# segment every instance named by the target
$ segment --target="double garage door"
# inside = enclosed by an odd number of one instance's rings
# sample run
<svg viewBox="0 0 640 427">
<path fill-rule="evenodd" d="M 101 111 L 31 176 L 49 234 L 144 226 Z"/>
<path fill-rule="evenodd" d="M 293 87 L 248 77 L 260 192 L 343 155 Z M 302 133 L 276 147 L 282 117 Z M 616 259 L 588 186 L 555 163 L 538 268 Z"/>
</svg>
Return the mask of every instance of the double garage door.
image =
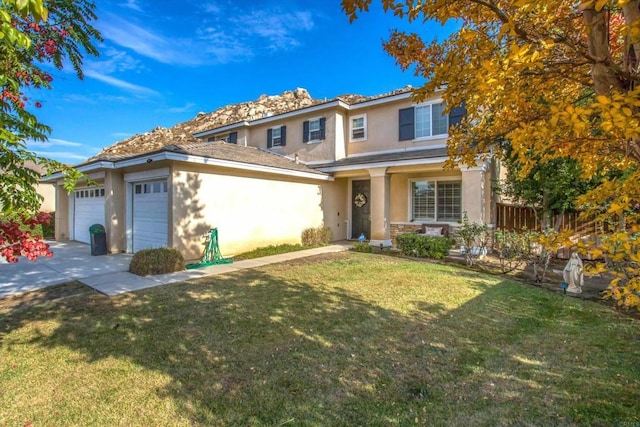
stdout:
<svg viewBox="0 0 640 427">
<path fill-rule="evenodd" d="M 168 243 L 168 193 L 167 180 L 152 181 L 136 183 L 133 184 L 132 222 L 132 234 L 133 252 L 149 248 L 165 247 Z"/>
<path fill-rule="evenodd" d="M 168 245 L 168 196 L 167 179 L 135 183 L 133 185 L 133 194 L 131 202 L 132 221 L 131 225 L 132 235 L 132 252 L 136 252 L 142 249 L 164 247 Z M 105 226 L 105 191 L 103 187 L 77 189 L 74 194 L 75 198 L 74 209 L 74 240 L 90 244 L 89 227 L 94 224 L 100 224 Z"/>
</svg>

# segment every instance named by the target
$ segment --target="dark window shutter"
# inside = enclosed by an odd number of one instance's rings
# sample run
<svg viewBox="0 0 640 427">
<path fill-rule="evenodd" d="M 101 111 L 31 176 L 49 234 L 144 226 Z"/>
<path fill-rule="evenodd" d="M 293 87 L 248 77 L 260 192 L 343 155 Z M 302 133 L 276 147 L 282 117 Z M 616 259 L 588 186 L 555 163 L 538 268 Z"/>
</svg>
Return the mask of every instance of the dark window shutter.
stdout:
<svg viewBox="0 0 640 427">
<path fill-rule="evenodd" d="M 323 140 L 325 139 L 325 128 L 326 120 L 324 117 L 319 119 L 320 133 L 320 139 Z"/>
<path fill-rule="evenodd" d="M 286 126 L 282 126 L 281 129 L 281 145 L 284 146 L 286 145 Z"/>
<path fill-rule="evenodd" d="M 272 148 L 273 144 L 272 143 L 272 129 L 268 129 L 267 132 L 267 148 Z"/>
<path fill-rule="evenodd" d="M 460 106 L 452 108 L 449 114 L 449 125 L 450 127 L 458 125 L 462 120 L 464 116 L 466 113 L 466 109 L 464 103 Z"/>
<path fill-rule="evenodd" d="M 409 108 L 401 109 L 399 111 L 399 140 L 410 140 L 414 139 L 415 135 L 414 118 L 414 106 Z"/>
<path fill-rule="evenodd" d="M 207 142 L 211 142 L 215 141 L 215 137 L 209 137 L 208 139 L 207 137 Z"/>
<path fill-rule="evenodd" d="M 303 124 L 303 142 L 305 142 L 305 143 L 309 141 L 309 121 L 304 121 Z"/>
<path fill-rule="evenodd" d="M 237 144 L 237 139 L 238 133 L 236 132 L 231 132 L 228 137 L 227 140 L 228 144 L 229 143 Z"/>
</svg>

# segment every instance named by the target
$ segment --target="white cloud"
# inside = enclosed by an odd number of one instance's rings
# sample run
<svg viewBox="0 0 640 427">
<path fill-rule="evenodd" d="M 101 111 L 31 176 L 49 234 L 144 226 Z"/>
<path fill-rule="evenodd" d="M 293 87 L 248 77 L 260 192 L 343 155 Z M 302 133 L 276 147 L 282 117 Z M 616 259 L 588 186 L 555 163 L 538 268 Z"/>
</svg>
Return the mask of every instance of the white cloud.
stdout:
<svg viewBox="0 0 640 427">
<path fill-rule="evenodd" d="M 101 52 L 101 56 L 102 60 L 95 60 L 87 61 L 85 65 L 85 69 L 91 69 L 106 74 L 110 74 L 118 72 L 123 72 L 134 71 L 139 72 L 145 69 L 140 60 L 134 58 L 126 52 L 107 46 Z"/>
<path fill-rule="evenodd" d="M 112 137 L 120 139 L 125 139 L 133 135 L 132 133 L 122 132 L 115 132 L 110 134 Z"/>
<path fill-rule="evenodd" d="M 310 12 L 302 11 L 290 12 L 282 13 L 278 11 L 256 10 L 242 17 L 236 16 L 229 21 L 237 28 L 237 32 L 244 35 L 248 38 L 266 44 L 272 50 L 285 50 L 299 45 L 300 43 L 297 37 L 298 33 L 309 31 L 315 26 Z"/>
<path fill-rule="evenodd" d="M 160 94 L 152 89 L 142 86 L 136 85 L 114 77 L 104 74 L 98 72 L 93 70 L 86 70 L 85 73 L 86 76 L 103 82 L 112 86 L 127 90 L 136 93 L 140 95 L 150 95 L 157 96 Z"/>
<path fill-rule="evenodd" d="M 209 2 L 200 6 L 202 12 L 187 22 L 182 22 L 177 18 L 171 22 L 171 33 L 166 35 L 158 30 L 160 23 L 148 20 L 142 24 L 138 24 L 122 17 L 107 13 L 102 16 L 99 24 L 103 37 L 119 46 L 132 50 L 138 54 L 162 63 L 192 66 L 201 64 L 222 63 L 245 61 L 259 54 L 291 49 L 301 45 L 302 36 L 314 28 L 313 12 L 304 10 L 284 11 L 280 9 L 251 9 L 222 5 L 218 3 Z M 124 52 L 114 50 L 105 52 L 109 59 L 100 63 L 112 71 L 101 71 L 102 75 L 128 68 L 135 69 L 140 65 Z"/>
<path fill-rule="evenodd" d="M 142 9 L 138 0 L 126 0 L 125 2 L 120 4 L 120 5 L 124 7 L 135 11 L 142 12 Z"/>
<path fill-rule="evenodd" d="M 78 103 L 95 104 L 97 101 L 93 98 L 89 96 L 78 94 L 66 94 L 63 96 L 63 100 L 69 102 L 74 103 Z"/>
<path fill-rule="evenodd" d="M 98 151 L 90 155 L 86 156 L 81 155 L 74 152 L 60 151 L 38 151 L 34 151 L 34 153 L 39 156 L 56 160 L 63 163 L 78 163 L 84 161 L 93 155 L 97 154 Z"/>
<path fill-rule="evenodd" d="M 81 143 L 68 141 L 66 140 L 55 138 L 49 138 L 47 143 L 44 143 L 50 146 L 56 146 L 77 147 L 81 147 L 84 145 Z"/>
<path fill-rule="evenodd" d="M 195 104 L 191 102 L 187 102 L 184 106 L 180 107 L 176 107 L 168 108 L 167 111 L 171 113 L 182 113 L 191 111 L 195 105 Z"/>
<path fill-rule="evenodd" d="M 202 9 L 207 13 L 212 14 L 217 14 L 221 12 L 221 10 L 220 6 L 212 2 L 210 2 L 202 5 Z"/>
<path fill-rule="evenodd" d="M 168 38 L 114 15 L 110 14 L 105 14 L 100 24 L 100 29 L 104 38 L 112 41 L 118 45 L 132 50 L 143 56 L 151 58 L 161 63 L 176 64 L 194 65 L 200 62 L 197 55 L 193 54 L 193 49 L 186 49 L 188 46 L 188 42 L 175 37 Z"/>
</svg>

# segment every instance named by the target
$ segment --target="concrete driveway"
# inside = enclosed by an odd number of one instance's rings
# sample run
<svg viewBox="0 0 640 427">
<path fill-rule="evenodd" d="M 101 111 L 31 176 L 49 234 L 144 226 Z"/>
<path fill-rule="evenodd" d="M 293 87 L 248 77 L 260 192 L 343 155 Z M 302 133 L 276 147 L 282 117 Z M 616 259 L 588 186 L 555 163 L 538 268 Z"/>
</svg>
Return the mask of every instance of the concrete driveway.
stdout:
<svg viewBox="0 0 640 427">
<path fill-rule="evenodd" d="M 23 293 L 66 282 L 128 271 L 131 258 L 131 254 L 118 254 L 99 256 L 90 256 L 90 246 L 82 243 L 66 241 L 62 242 L 49 241 L 50 247 L 54 255 L 50 258 L 39 258 L 35 261 L 30 261 L 25 258 L 21 257 L 18 263 L 10 264 L 0 262 L 0 298 Z"/>
<path fill-rule="evenodd" d="M 259 267 L 270 264 L 317 255 L 344 251 L 349 249 L 350 243 L 340 243 L 328 246 L 236 262 L 230 264 L 214 265 L 202 268 L 152 276 L 141 277 L 128 272 L 132 254 L 118 254 L 99 256 L 90 256 L 90 245 L 74 242 L 61 242 L 49 241 L 50 247 L 54 254 L 52 258 L 38 258 L 35 262 L 22 258 L 15 264 L 0 263 L 0 298 L 20 294 L 54 285 L 76 280 L 105 295 L 112 296 L 143 289 L 202 277 L 229 273 L 235 271 Z"/>
</svg>

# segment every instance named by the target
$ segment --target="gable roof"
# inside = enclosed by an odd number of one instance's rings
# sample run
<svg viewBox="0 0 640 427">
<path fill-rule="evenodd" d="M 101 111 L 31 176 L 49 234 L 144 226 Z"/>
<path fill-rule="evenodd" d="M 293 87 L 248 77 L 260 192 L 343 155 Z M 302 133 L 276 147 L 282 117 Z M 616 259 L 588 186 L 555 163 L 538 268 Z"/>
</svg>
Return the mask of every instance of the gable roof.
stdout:
<svg viewBox="0 0 640 427">
<path fill-rule="evenodd" d="M 171 144 L 182 145 L 200 142 L 194 135 L 201 137 L 213 133 L 220 133 L 246 125 L 253 125 L 284 118 L 286 114 L 305 114 L 316 109 L 332 108 L 339 105 L 345 108 L 361 108 L 372 102 L 384 102 L 390 98 L 401 96 L 410 96 L 412 87 L 408 86 L 385 94 L 369 96 L 346 94 L 327 100 L 312 98 L 306 89 L 298 88 L 292 91 L 286 91 L 281 94 L 272 96 L 262 95 L 256 100 L 223 106 L 209 113 L 198 113 L 193 119 L 177 124 L 170 128 L 158 127 L 148 132 L 135 135 L 103 149 L 100 153 L 88 161 L 92 161 L 106 156 L 131 155 L 154 151 Z"/>
<path fill-rule="evenodd" d="M 259 148 L 226 143 L 221 141 L 214 142 L 202 142 L 178 145 L 174 144 L 167 145 L 158 150 L 132 155 L 104 155 L 76 166 L 78 170 L 85 173 L 105 169 L 117 169 L 165 160 L 191 163 L 230 168 L 249 171 L 291 176 L 301 178 L 316 179 L 329 181 L 334 179 L 331 176 L 321 171 L 312 169 L 305 165 L 294 160 Z M 63 177 L 59 172 L 47 178 L 47 181 L 53 181 Z"/>
</svg>

